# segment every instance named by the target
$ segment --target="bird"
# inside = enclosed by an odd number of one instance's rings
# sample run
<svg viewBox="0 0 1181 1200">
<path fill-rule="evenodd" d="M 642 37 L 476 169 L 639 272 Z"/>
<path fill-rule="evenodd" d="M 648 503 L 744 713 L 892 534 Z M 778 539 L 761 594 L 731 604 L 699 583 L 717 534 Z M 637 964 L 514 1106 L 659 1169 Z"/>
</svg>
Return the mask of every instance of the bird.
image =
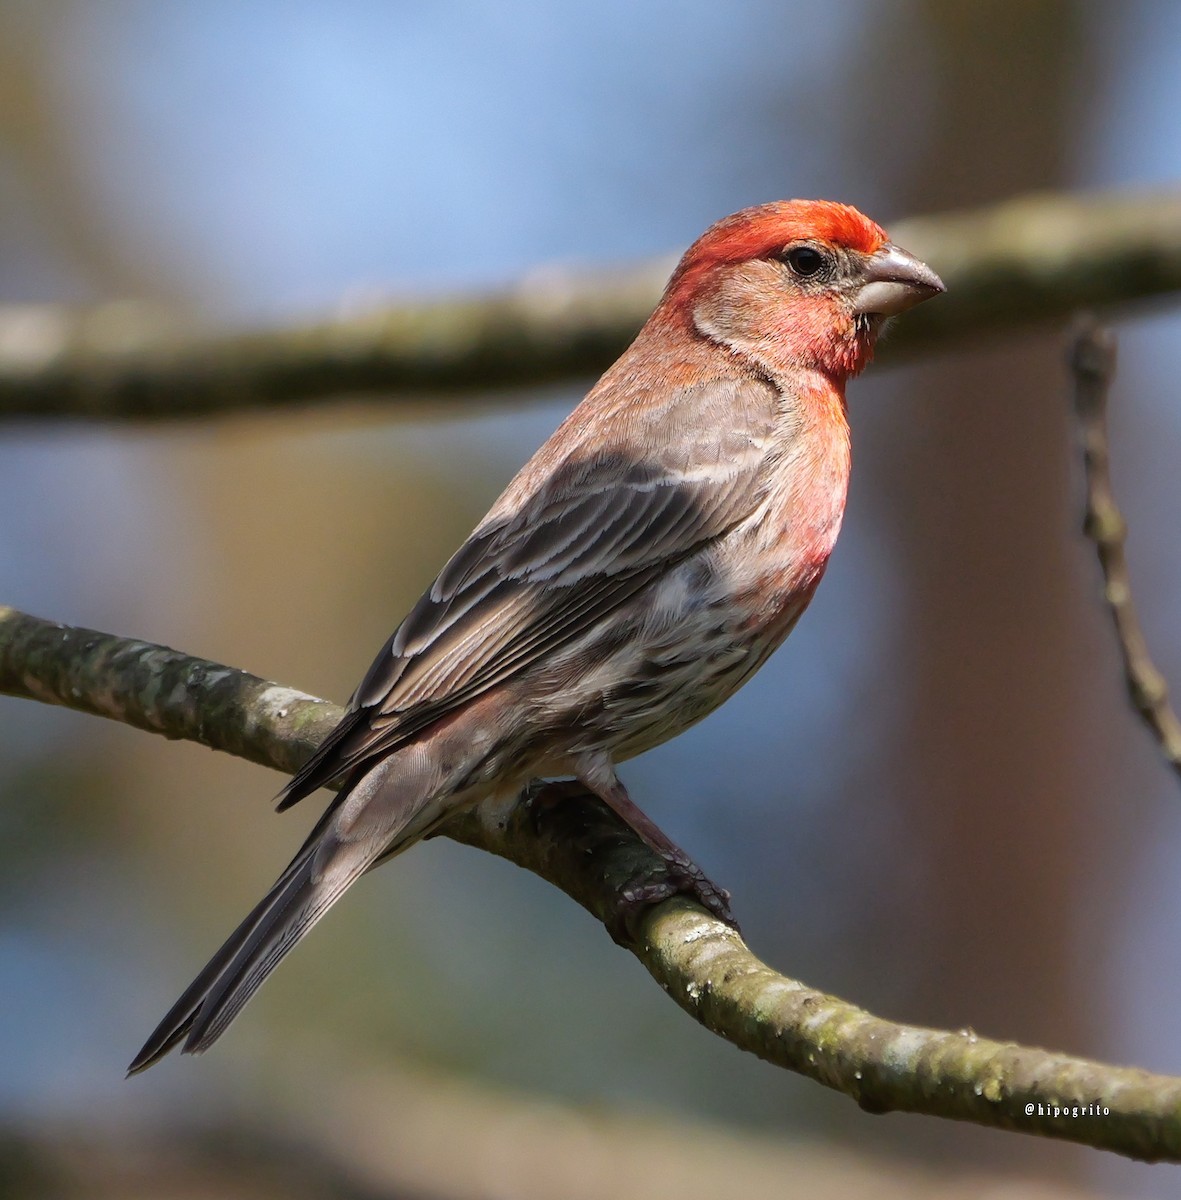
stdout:
<svg viewBox="0 0 1181 1200">
<path fill-rule="evenodd" d="M 736 692 L 792 630 L 821 579 L 841 526 L 851 463 L 845 385 L 867 365 L 887 320 L 945 290 L 937 274 L 854 207 L 832 201 L 794 199 L 743 209 L 713 224 L 681 257 L 656 307 L 631 344 L 514 478 L 384 645 L 353 695 L 342 719 L 279 794 L 281 811 L 335 780 L 340 788 L 288 867 L 169 1011 L 129 1066 L 129 1075 L 142 1071 L 180 1044 L 186 1054 L 208 1050 L 288 952 L 362 874 L 431 833 L 458 810 L 518 792 L 538 780 L 569 776 L 599 798 L 672 865 L 693 865 L 628 796 L 616 766 L 689 728 Z"/>
</svg>

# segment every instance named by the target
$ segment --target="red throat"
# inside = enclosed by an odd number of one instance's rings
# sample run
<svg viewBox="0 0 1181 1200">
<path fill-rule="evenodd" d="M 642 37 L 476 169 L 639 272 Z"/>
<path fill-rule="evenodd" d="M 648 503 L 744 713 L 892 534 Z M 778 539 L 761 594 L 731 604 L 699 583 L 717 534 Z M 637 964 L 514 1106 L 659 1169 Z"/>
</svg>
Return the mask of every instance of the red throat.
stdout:
<svg viewBox="0 0 1181 1200">
<path fill-rule="evenodd" d="M 814 304 L 795 306 L 789 310 L 790 323 L 782 334 L 788 360 L 794 363 L 813 364 L 831 377 L 835 386 L 843 391 L 844 381 L 859 374 L 872 362 L 875 338 L 869 327 L 859 328 L 850 316 L 833 306 Z"/>
</svg>

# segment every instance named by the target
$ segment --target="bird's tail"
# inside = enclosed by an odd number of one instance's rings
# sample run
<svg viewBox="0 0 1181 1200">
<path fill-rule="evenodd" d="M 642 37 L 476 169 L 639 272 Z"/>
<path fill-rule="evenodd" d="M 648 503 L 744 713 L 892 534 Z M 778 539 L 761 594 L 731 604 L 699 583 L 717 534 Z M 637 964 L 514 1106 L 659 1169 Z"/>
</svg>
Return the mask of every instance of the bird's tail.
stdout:
<svg viewBox="0 0 1181 1200">
<path fill-rule="evenodd" d="M 128 1068 L 129 1075 L 146 1069 L 183 1041 L 183 1053 L 201 1053 L 214 1043 L 283 958 L 368 867 L 410 845 L 427 831 L 421 818 L 427 797 L 403 798 L 396 808 L 384 797 L 374 798 L 384 781 L 384 763 L 361 776 L 354 788 L 345 788 L 273 887 L 218 951 L 159 1024 Z M 356 818 L 367 809 L 368 820 Z"/>
</svg>

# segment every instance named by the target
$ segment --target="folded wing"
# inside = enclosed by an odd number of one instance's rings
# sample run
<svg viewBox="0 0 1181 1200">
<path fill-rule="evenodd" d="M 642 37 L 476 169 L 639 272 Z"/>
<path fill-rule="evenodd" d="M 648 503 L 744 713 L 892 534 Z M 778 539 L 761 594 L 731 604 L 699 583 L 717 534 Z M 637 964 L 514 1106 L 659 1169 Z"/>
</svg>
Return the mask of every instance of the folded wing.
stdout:
<svg viewBox="0 0 1181 1200">
<path fill-rule="evenodd" d="M 569 457 L 512 514 L 491 516 L 472 533 L 386 644 L 355 693 L 346 716 L 280 795 L 281 810 L 365 762 L 391 753 L 430 724 L 498 684 L 529 668 L 582 634 L 669 569 L 754 513 L 762 496 L 762 468 L 774 418 L 775 393 L 769 384 L 725 381 L 673 393 L 658 421 L 649 417 L 651 456 L 641 461 L 607 447 L 589 458 Z"/>
</svg>

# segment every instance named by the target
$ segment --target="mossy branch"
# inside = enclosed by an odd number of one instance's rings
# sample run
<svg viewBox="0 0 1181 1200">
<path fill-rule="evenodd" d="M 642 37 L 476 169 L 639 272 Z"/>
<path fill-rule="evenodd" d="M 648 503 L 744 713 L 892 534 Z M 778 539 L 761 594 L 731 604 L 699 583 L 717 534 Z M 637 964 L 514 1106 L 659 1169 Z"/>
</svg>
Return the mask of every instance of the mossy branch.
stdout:
<svg viewBox="0 0 1181 1200">
<path fill-rule="evenodd" d="M 108 303 L 86 312 L 35 306 L 0 308 L 0 420 L 162 419 L 280 408 L 355 397 L 455 397 L 595 377 L 623 350 L 655 303 L 674 262 L 662 260 L 610 273 L 556 269 L 536 274 L 515 287 L 485 295 L 374 307 L 314 323 L 254 332 L 200 332 L 134 302 Z M 1127 193 L 1031 196 L 975 211 L 910 219 L 890 225 L 895 240 L 931 263 L 948 286 L 947 296 L 910 314 L 880 350 L 884 362 L 1069 315 L 1080 306 L 1112 307 L 1181 291 L 1181 193 Z"/>
<path fill-rule="evenodd" d="M 673 898 L 650 909 L 629 948 L 678 1005 L 709 1029 L 744 1050 L 843 1092 L 871 1112 L 910 1111 L 1068 1140 L 1146 1160 L 1181 1161 L 1181 1079 L 1112 1066 L 977 1036 L 895 1024 L 777 973 L 754 956 L 736 932 L 687 899 Z M 338 706 L 240 671 L 152 644 L 54 623 L 0 607 L 0 693 L 61 705 L 222 750 L 290 773 L 340 717 Z M 557 804 L 540 823 L 524 801 L 456 816 L 444 831 L 448 836 L 505 857 L 553 883 L 601 920 L 615 912 L 618 881 L 663 868 L 642 843 L 597 801 L 588 795 Z"/>
</svg>

